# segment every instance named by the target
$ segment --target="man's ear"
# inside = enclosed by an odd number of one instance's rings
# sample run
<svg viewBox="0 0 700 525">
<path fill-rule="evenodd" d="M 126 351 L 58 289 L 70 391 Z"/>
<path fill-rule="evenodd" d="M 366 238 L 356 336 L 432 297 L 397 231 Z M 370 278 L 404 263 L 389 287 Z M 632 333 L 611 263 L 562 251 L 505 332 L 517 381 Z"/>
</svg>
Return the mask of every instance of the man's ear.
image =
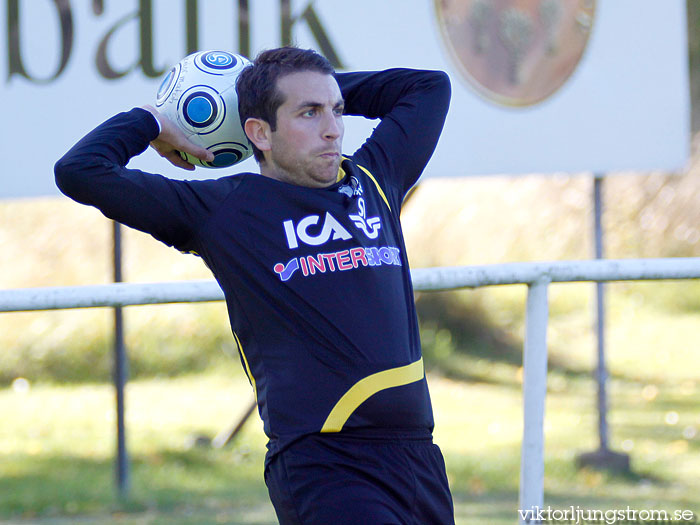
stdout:
<svg viewBox="0 0 700 525">
<path fill-rule="evenodd" d="M 269 124 L 264 120 L 256 118 L 248 118 L 244 125 L 244 131 L 249 140 L 262 152 L 269 151 L 271 148 L 271 129 Z"/>
</svg>

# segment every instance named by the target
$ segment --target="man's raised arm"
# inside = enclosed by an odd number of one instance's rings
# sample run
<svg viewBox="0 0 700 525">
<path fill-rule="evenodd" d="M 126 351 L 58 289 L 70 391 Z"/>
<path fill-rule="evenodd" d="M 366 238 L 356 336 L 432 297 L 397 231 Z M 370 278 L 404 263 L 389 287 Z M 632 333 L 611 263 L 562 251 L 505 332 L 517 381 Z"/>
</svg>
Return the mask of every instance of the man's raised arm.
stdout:
<svg viewBox="0 0 700 525">
<path fill-rule="evenodd" d="M 434 150 L 440 135 L 449 106 L 451 91 L 449 78 L 445 72 L 405 69 L 390 69 L 385 71 L 369 72 L 337 73 L 336 77 L 345 101 L 345 114 L 358 115 L 373 119 L 382 119 L 381 123 L 356 155 L 361 158 L 365 157 L 370 164 L 374 161 L 390 167 L 389 173 L 385 175 L 404 195 L 418 179 Z"/>
<path fill-rule="evenodd" d="M 210 153 L 188 142 L 182 133 L 178 135 L 174 125 L 166 119 L 159 124 L 158 117 L 141 108 L 135 108 L 128 112 L 118 114 L 100 125 L 85 136 L 55 164 L 54 171 L 57 186 L 64 194 L 80 203 L 95 206 L 106 216 L 139 230 L 149 233 L 166 244 L 182 248 L 189 240 L 198 215 L 202 213 L 200 201 L 191 195 L 190 183 L 168 179 L 164 177 L 125 168 L 130 159 L 142 153 L 151 142 L 166 159 L 173 154 L 172 150 L 176 145 L 198 156 Z"/>
</svg>

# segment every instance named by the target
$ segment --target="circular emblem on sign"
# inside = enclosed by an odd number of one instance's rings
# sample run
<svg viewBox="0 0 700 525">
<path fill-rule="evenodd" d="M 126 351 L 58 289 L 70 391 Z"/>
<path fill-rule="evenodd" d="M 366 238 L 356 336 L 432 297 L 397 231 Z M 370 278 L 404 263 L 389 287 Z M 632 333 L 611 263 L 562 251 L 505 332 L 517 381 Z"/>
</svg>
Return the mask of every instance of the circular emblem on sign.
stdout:
<svg viewBox="0 0 700 525">
<path fill-rule="evenodd" d="M 436 12 L 442 35 L 453 59 L 469 84 L 488 99 L 499 104 L 514 106 L 528 106 L 543 101 L 563 85 L 575 70 L 582 57 L 591 33 L 595 11 L 595 0 L 435 0 Z"/>
</svg>

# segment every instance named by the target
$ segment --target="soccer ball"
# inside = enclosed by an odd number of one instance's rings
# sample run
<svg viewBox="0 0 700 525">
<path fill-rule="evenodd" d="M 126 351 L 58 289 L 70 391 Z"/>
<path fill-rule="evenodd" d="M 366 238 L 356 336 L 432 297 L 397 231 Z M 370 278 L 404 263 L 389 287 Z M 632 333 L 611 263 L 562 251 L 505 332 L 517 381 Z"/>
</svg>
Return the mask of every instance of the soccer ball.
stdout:
<svg viewBox="0 0 700 525">
<path fill-rule="evenodd" d="M 173 66 L 165 76 L 157 92 L 155 105 L 158 110 L 177 124 L 190 141 L 213 152 L 215 156 L 212 162 L 202 161 L 181 151 L 181 156 L 190 163 L 210 168 L 222 168 L 232 166 L 251 156 L 253 151 L 241 125 L 238 112 L 238 99 L 235 87 L 235 83 L 239 73 L 251 62 L 243 56 L 223 51 L 201 51 L 190 55 Z"/>
</svg>

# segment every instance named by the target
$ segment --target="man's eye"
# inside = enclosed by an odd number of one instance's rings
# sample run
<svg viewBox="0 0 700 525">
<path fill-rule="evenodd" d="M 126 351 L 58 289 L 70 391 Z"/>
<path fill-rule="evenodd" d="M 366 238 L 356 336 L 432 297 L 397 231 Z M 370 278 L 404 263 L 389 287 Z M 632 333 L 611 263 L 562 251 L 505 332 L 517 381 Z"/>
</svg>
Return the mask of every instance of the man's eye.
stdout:
<svg viewBox="0 0 700 525">
<path fill-rule="evenodd" d="M 301 116 L 307 117 L 311 117 L 315 115 L 315 109 L 310 109 L 301 114 L 303 115 Z"/>
<path fill-rule="evenodd" d="M 344 109 L 343 107 L 339 107 L 334 109 L 334 113 L 337 115 L 342 115 L 344 111 Z"/>
</svg>

